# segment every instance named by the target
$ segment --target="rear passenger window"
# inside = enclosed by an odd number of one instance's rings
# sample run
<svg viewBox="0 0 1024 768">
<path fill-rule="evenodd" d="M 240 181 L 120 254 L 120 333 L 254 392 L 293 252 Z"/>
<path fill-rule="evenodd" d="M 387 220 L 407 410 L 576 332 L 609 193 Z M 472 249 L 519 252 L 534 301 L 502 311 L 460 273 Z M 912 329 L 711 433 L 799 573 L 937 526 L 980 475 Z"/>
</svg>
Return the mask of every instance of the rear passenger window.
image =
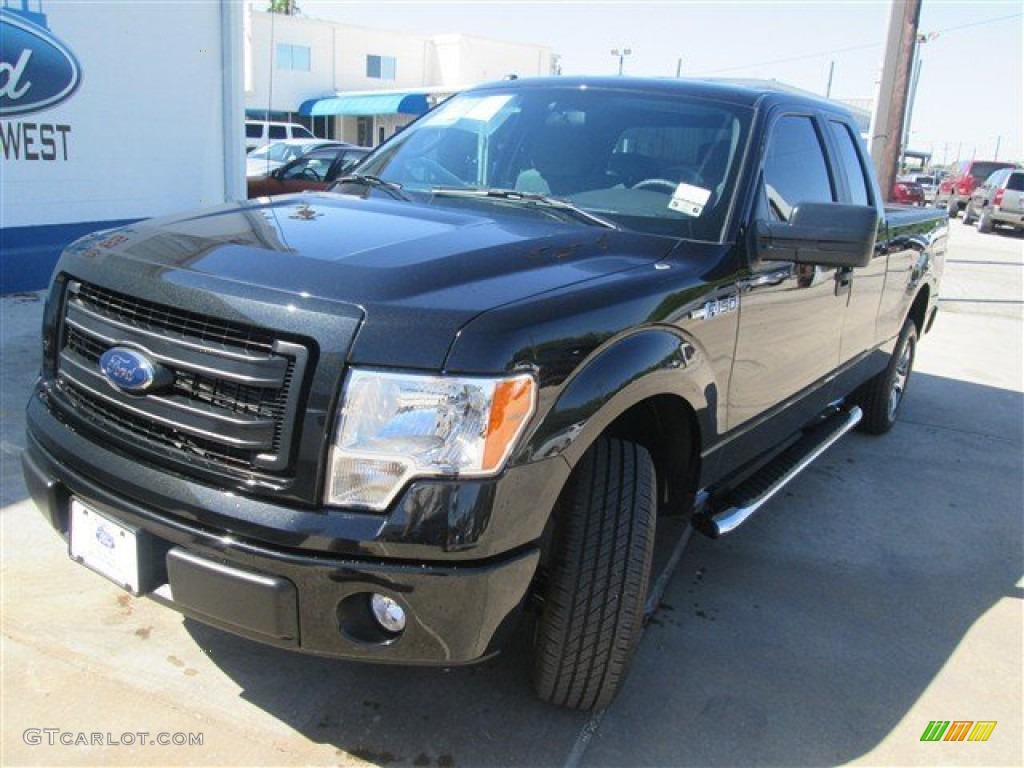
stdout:
<svg viewBox="0 0 1024 768">
<path fill-rule="evenodd" d="M 269 126 L 269 132 L 268 137 L 272 140 L 286 139 L 286 130 L 285 126 Z"/>
<path fill-rule="evenodd" d="M 766 213 L 771 219 L 788 222 L 793 208 L 800 203 L 811 202 L 835 202 L 835 197 L 821 142 L 813 121 L 810 117 L 793 115 L 780 118 L 775 124 L 767 147 L 764 166 L 764 197 L 763 204 L 767 209 Z"/>
<path fill-rule="evenodd" d="M 1016 172 L 1010 175 L 1006 185 L 1006 189 L 1014 191 L 1024 191 L 1024 173 Z"/>
<path fill-rule="evenodd" d="M 850 202 L 859 205 L 867 205 L 871 204 L 863 166 L 853 137 L 849 129 L 845 124 L 835 121 L 830 121 L 829 126 L 839 153 L 839 157 L 849 184 Z M 924 183 L 925 177 L 919 177 L 917 181 Z"/>
</svg>

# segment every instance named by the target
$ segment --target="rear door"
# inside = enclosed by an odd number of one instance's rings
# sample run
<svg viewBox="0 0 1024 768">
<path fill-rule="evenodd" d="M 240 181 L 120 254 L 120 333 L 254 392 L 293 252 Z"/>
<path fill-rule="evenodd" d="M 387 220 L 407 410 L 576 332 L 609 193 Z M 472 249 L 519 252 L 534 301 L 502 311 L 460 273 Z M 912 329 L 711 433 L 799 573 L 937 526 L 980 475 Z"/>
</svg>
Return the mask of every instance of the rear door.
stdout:
<svg viewBox="0 0 1024 768">
<path fill-rule="evenodd" d="M 847 304 L 842 326 L 839 362 L 845 364 L 873 347 L 877 340 L 876 323 L 886 278 L 888 255 L 884 244 L 886 236 L 884 218 L 880 216 L 875 250 L 871 263 L 864 268 L 841 270 L 837 284 L 837 291 L 847 293 Z M 842 202 L 881 208 L 880 201 L 876 200 L 877 192 L 869 171 L 870 167 L 863 144 L 848 124 L 836 118 L 828 118 L 828 132 L 840 179 L 839 195 Z"/>
</svg>

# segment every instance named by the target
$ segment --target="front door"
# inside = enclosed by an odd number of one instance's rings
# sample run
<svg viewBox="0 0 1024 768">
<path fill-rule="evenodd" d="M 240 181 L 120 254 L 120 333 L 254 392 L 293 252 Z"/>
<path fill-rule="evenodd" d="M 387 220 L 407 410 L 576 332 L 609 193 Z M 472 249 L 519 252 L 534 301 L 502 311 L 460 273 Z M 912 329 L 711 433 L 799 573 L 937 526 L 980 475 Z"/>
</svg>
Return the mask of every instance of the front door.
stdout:
<svg viewBox="0 0 1024 768">
<path fill-rule="evenodd" d="M 831 374 L 838 367 L 842 326 L 849 294 L 842 284 L 844 276 L 832 268 L 777 262 L 761 262 L 741 284 L 739 329 L 728 402 L 728 426 L 730 430 L 772 415 L 772 430 L 796 430 L 825 406 L 827 386 L 814 391 L 808 389 Z M 819 121 L 807 114 L 781 114 L 771 126 L 765 150 L 760 198 L 755 218 L 776 222 L 789 220 L 793 209 L 802 202 L 836 202 L 837 183 L 829 169 Z"/>
</svg>

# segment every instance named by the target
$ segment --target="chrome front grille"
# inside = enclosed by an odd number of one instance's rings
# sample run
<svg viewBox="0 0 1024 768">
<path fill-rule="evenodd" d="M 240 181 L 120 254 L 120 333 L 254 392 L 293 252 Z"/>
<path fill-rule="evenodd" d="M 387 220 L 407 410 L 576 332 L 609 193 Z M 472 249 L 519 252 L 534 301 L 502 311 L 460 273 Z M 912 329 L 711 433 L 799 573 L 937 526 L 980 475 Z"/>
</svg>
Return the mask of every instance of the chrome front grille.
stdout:
<svg viewBox="0 0 1024 768">
<path fill-rule="evenodd" d="M 56 381 L 66 407 L 88 425 L 119 441 L 143 445 L 173 459 L 217 465 L 238 470 L 281 473 L 288 468 L 301 383 L 309 353 L 303 344 L 277 338 L 267 331 L 129 297 L 80 282 L 70 282 L 63 310 Z M 172 374 L 165 386 L 142 395 L 125 392 L 109 383 L 100 370 L 99 358 L 113 346 L 126 346 L 140 351 Z"/>
</svg>

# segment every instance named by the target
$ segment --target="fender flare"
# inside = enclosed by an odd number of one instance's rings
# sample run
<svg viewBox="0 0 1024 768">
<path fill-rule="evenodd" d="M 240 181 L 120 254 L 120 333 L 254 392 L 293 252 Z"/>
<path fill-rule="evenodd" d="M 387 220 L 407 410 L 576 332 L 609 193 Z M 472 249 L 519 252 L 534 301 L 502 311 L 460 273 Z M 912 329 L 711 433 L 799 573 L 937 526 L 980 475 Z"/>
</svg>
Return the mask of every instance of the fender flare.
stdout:
<svg viewBox="0 0 1024 768">
<path fill-rule="evenodd" d="M 640 402 L 659 395 L 677 396 L 695 411 L 701 436 L 717 435 L 720 394 L 706 353 L 696 341 L 678 330 L 658 327 L 638 330 L 617 338 L 596 351 L 570 376 L 536 428 L 529 432 L 519 455 L 526 461 L 535 461 L 561 455 L 573 468 L 592 443 L 619 417 Z"/>
</svg>

